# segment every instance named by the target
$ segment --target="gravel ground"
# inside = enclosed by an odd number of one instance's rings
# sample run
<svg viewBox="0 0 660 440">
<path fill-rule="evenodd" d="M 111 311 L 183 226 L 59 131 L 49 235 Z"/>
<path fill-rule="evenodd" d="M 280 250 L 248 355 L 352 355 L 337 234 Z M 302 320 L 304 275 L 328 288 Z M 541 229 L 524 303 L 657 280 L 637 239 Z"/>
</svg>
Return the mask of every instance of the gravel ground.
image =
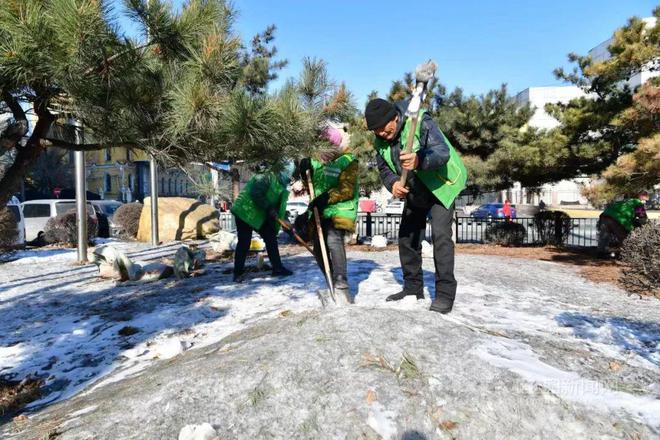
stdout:
<svg viewBox="0 0 660 440">
<path fill-rule="evenodd" d="M 431 300 L 409 300 L 385 304 L 384 297 L 399 290 L 401 275 L 395 251 L 349 253 L 350 283 L 357 300 L 354 306 L 322 310 L 315 294 L 324 281 L 311 259 L 303 254 L 284 259 L 297 275 L 284 280 L 257 273 L 239 286 L 228 284 L 227 263 L 209 265 L 206 276 L 180 281 L 163 281 L 146 286 L 119 286 L 95 279 L 94 268 L 71 266 L 72 255 L 61 253 L 41 257 L 31 255 L 0 266 L 0 309 L 7 318 L 1 322 L 0 372 L 18 377 L 30 374 L 47 377 L 47 392 L 22 417 L 4 425 L 5 438 L 39 438 L 51 432 L 64 439 L 176 438 L 183 425 L 210 422 L 222 439 L 243 438 L 657 438 L 660 433 L 660 308 L 656 299 L 633 299 L 611 285 L 589 283 L 572 268 L 549 262 L 465 254 L 457 256 L 458 297 L 454 313 L 444 316 L 426 311 Z M 127 246 L 126 250 L 143 259 L 172 255 L 178 245 L 152 250 Z M 432 287 L 432 260 L 424 259 L 425 281 Z M 138 330 L 129 336 L 117 333 L 126 326 Z"/>
</svg>

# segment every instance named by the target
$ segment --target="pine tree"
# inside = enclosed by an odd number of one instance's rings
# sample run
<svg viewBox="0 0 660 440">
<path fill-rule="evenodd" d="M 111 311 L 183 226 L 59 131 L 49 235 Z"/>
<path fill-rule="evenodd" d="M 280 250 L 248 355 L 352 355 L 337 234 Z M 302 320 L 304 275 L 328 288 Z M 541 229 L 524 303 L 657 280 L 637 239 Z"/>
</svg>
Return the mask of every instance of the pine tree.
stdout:
<svg viewBox="0 0 660 440">
<path fill-rule="evenodd" d="M 47 147 L 54 145 L 64 148 L 95 149 L 116 146 L 128 146 L 146 151 L 162 162 L 172 165 L 197 162 L 241 159 L 251 161 L 274 160 L 295 154 L 312 139 L 310 127 L 314 118 L 296 96 L 287 91 L 267 94 L 266 87 L 286 61 L 275 61 L 276 49 L 272 44 L 276 28 L 270 27 L 253 39 L 250 50 L 245 48 L 232 28 L 236 12 L 223 0 L 189 0 L 178 13 L 167 0 L 124 0 L 128 14 L 144 36 L 136 39 L 126 38 L 109 12 L 109 2 L 101 0 L 5 0 L 0 11 L 0 89 L 2 100 L 13 116 L 0 133 L 0 154 L 8 165 L 0 176 L 0 203 L 4 203 Z M 53 136 L 52 124 L 63 128 L 74 117 L 85 127 L 85 143 L 72 146 L 70 130 L 58 130 L 69 136 Z M 28 122 L 21 103 L 30 103 L 38 119 L 27 140 Z"/>
<path fill-rule="evenodd" d="M 555 70 L 556 76 L 580 87 L 589 95 L 564 105 L 554 105 L 547 108 L 563 123 L 560 130 L 564 140 L 564 158 L 555 170 L 554 177 L 569 177 L 581 174 L 602 174 L 604 181 L 591 188 L 587 194 L 595 204 L 600 205 L 619 197 L 633 194 L 640 190 L 649 189 L 660 182 L 659 162 L 660 158 L 660 142 L 658 136 L 660 132 L 660 80 L 656 77 L 634 91 L 630 89 L 628 82 L 633 76 L 643 71 L 654 72 L 660 69 L 660 6 L 652 12 L 657 22 L 651 25 L 636 17 L 631 18 L 626 25 L 614 33 L 612 42 L 608 48 L 611 57 L 604 61 L 594 61 L 590 56 L 569 55 L 569 60 L 578 65 L 570 74 L 561 69 Z"/>
</svg>

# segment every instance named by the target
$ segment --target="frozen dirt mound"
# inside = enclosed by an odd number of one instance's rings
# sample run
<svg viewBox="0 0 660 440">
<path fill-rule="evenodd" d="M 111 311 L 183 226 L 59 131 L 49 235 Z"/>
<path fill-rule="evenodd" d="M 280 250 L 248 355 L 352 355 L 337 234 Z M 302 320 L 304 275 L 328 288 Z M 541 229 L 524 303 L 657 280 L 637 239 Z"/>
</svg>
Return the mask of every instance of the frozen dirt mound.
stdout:
<svg viewBox="0 0 660 440">
<path fill-rule="evenodd" d="M 534 342 L 534 348 L 504 331 L 495 331 L 421 310 L 392 309 L 369 307 L 348 307 L 324 312 L 283 313 L 235 333 L 217 343 L 157 363 L 140 374 L 53 405 L 19 425 L 6 438 L 39 438 L 49 433 L 58 433 L 57 439 L 175 439 L 184 425 L 210 423 L 222 439 L 287 438 L 411 439 L 450 438 L 652 438 L 658 435 L 659 400 L 638 390 L 623 390 L 608 385 L 608 368 L 589 364 L 590 378 L 557 366 L 559 356 L 563 366 L 581 366 L 591 353 L 575 346 L 573 341 Z M 639 386 L 657 379 L 653 368 L 639 373 Z"/>
</svg>

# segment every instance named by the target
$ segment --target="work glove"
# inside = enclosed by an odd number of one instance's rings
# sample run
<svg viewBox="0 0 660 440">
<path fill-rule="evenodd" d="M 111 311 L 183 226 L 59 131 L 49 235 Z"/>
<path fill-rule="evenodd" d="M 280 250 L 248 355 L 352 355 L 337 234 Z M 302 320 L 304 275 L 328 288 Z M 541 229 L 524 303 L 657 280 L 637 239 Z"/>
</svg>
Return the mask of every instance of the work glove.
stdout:
<svg viewBox="0 0 660 440">
<path fill-rule="evenodd" d="M 304 213 L 297 216 L 294 222 L 294 229 L 300 236 L 305 238 L 308 237 L 309 217 L 307 212 Z"/>
<path fill-rule="evenodd" d="M 319 213 L 322 213 L 325 208 L 327 207 L 329 199 L 329 194 L 328 192 L 324 192 L 315 198 L 309 203 L 308 208 L 309 210 L 313 210 L 315 208 L 319 209 Z"/>
<path fill-rule="evenodd" d="M 278 214 L 277 210 L 274 208 L 270 208 L 267 212 L 268 217 L 271 219 L 276 221 L 278 218 L 279 217 Z"/>
</svg>

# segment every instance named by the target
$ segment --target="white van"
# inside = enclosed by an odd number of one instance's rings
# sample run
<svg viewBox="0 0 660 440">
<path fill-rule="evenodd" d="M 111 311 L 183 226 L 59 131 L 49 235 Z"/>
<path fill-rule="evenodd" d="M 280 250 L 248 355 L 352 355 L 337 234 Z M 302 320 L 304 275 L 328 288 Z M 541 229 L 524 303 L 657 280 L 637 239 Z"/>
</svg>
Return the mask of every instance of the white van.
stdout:
<svg viewBox="0 0 660 440">
<path fill-rule="evenodd" d="M 44 199 L 40 200 L 33 200 L 27 201 L 22 203 L 23 214 L 25 221 L 25 241 L 32 241 L 36 239 L 44 232 L 46 224 L 51 217 L 55 217 L 76 208 L 76 203 L 75 199 Z M 87 211 L 92 220 L 98 224 L 98 219 L 94 209 L 91 204 L 87 201 Z"/>
<path fill-rule="evenodd" d="M 7 208 L 12 212 L 16 220 L 18 235 L 16 242 L 16 246 L 23 246 L 25 243 L 25 223 L 21 206 L 19 199 L 17 197 L 13 196 L 7 204 Z"/>
</svg>

